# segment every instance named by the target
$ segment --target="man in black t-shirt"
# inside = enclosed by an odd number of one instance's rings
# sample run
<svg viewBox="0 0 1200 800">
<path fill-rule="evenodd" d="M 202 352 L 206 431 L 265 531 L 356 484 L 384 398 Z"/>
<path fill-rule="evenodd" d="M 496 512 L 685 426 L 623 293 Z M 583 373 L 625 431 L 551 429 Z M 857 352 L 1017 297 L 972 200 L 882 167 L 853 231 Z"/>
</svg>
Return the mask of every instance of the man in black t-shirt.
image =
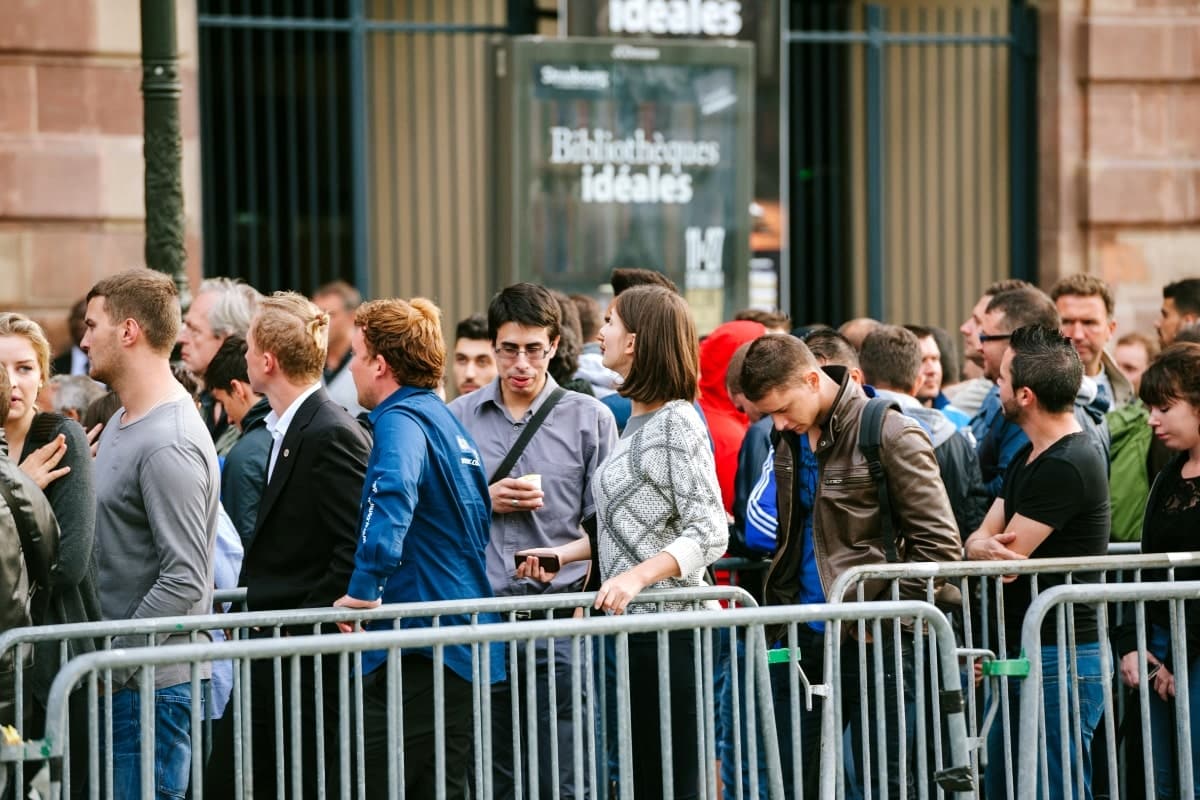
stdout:
<svg viewBox="0 0 1200 800">
<path fill-rule="evenodd" d="M 1106 553 L 1110 523 L 1106 457 L 1098 443 L 1081 428 L 1072 410 L 1082 377 L 1082 365 L 1070 341 L 1053 328 L 1032 326 L 1014 330 L 1004 355 L 997 383 L 1005 417 L 1020 426 L 1030 441 L 1008 466 L 1002 494 L 996 499 L 982 525 L 966 540 L 967 559 L 980 560 L 1099 556 Z M 1078 688 L 1078 706 L 1073 688 L 1068 686 L 1069 708 L 1059 709 L 1058 662 L 1068 651 L 1068 641 L 1057 642 L 1056 617 L 1051 615 L 1042 630 L 1042 662 L 1049 794 L 1051 798 L 1073 797 L 1077 780 L 1082 779 L 1084 800 L 1091 799 L 1091 738 L 1103 711 L 1100 656 L 1095 615 L 1089 608 L 1074 610 L 1074 655 L 1067 667 L 1068 679 Z M 1019 650 L 1020 625 L 1030 602 L 1029 578 L 1017 578 L 1005 589 L 1006 648 L 1011 655 Z M 988 741 L 989 758 L 985 781 L 987 797 L 1012 796 L 1005 785 L 1014 778 L 1005 768 L 1003 729 L 998 723 L 992 727 Z M 1015 739 L 1019 726 L 1019 684 L 1010 685 L 1012 753 L 1017 751 Z M 1061 756 L 1060 719 L 1068 717 L 1070 763 L 1064 764 Z M 1065 582 L 1063 576 L 1045 575 L 1039 580 L 1039 590 Z M 1075 574 L 1072 582 L 1086 582 L 1087 576 Z"/>
</svg>

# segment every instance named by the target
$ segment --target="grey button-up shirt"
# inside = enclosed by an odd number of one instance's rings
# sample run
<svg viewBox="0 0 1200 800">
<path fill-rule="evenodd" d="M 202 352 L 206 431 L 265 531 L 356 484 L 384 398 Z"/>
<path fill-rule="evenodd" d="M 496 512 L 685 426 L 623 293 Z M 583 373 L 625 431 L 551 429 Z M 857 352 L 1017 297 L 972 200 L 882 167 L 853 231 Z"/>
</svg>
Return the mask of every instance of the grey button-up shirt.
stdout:
<svg viewBox="0 0 1200 800">
<path fill-rule="evenodd" d="M 535 473 L 542 475 L 543 507 L 537 510 L 493 515 L 487 555 L 487 573 L 496 596 L 579 590 L 586 574 L 587 562 L 566 565 L 549 586 L 530 579 L 516 580 L 514 554 L 526 548 L 559 546 L 585 535 L 579 524 L 596 513 L 591 486 L 594 473 L 617 442 L 616 422 L 609 408 L 591 396 L 568 391 L 538 429 L 506 478 Z M 474 439 L 488 477 L 501 464 L 523 429 L 558 384 L 547 374 L 546 384 L 522 419 L 514 420 L 502 401 L 498 379 L 476 391 L 456 399 L 448 406 Z"/>
</svg>

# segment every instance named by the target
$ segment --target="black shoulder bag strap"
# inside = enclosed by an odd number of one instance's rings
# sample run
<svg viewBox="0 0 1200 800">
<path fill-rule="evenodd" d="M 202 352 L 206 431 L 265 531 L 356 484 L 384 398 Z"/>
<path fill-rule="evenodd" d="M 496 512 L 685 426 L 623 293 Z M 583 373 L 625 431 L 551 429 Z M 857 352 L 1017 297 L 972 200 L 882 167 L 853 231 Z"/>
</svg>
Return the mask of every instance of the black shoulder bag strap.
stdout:
<svg viewBox="0 0 1200 800">
<path fill-rule="evenodd" d="M 886 474 L 880 458 L 884 420 L 888 409 L 895 409 L 899 414 L 900 408 L 894 401 L 877 397 L 869 400 L 860 420 L 859 447 L 867 461 L 870 474 L 877 487 L 881 520 L 880 524 L 886 559 L 888 563 L 895 563 L 899 561 L 896 545 L 897 534 Z"/>
<path fill-rule="evenodd" d="M 565 394 L 567 390 L 559 386 L 553 390 L 530 420 L 525 426 L 518 438 L 500 465 L 493 473 L 489 480 L 489 485 L 505 477 L 513 467 L 533 436 L 548 416 L 551 410 Z"/>
</svg>

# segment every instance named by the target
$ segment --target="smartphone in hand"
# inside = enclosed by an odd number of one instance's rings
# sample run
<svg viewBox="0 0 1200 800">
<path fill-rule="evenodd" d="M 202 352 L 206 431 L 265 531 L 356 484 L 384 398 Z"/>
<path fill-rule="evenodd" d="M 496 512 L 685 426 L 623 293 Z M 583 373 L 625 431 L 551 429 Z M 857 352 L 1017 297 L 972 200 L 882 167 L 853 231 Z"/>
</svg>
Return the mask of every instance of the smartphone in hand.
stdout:
<svg viewBox="0 0 1200 800">
<path fill-rule="evenodd" d="M 538 558 L 540 567 L 547 572 L 556 572 L 560 571 L 561 567 L 560 561 L 557 555 L 550 554 L 542 555 L 533 554 Z M 515 566 L 519 566 L 525 561 L 528 555 L 519 553 L 514 555 Z"/>
</svg>

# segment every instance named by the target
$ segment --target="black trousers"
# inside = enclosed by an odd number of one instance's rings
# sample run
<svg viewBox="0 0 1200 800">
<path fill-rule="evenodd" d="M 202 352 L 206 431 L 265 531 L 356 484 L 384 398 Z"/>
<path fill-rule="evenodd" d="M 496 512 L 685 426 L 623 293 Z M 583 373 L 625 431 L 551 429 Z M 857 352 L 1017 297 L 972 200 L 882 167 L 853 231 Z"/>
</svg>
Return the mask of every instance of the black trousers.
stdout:
<svg viewBox="0 0 1200 800">
<path fill-rule="evenodd" d="M 633 634 L 629 636 L 629 668 L 630 708 L 634 795 L 639 800 L 663 798 L 663 770 L 659 722 L 661 713 L 670 713 L 670 740 L 673 787 L 672 797 L 681 800 L 699 797 L 701 767 L 697 751 L 701 721 L 698 714 L 695 663 L 697 652 L 692 631 L 673 631 L 668 634 L 669 653 L 667 663 L 660 663 L 657 633 Z M 661 707 L 658 680 L 660 671 L 666 671 L 669 677 L 670 709 Z M 608 689 L 615 695 L 615 686 Z"/>
<path fill-rule="evenodd" d="M 401 778 L 407 799 L 416 800 L 436 797 L 434 664 L 429 658 L 416 654 L 401 657 L 402 693 L 400 699 L 403 728 L 404 773 Z M 471 771 L 473 726 L 472 717 L 472 685 L 447 668 L 443 668 L 444 688 L 445 795 L 448 800 L 467 797 L 468 776 Z M 388 749 L 388 727 L 399 722 L 390 716 L 387 704 L 388 669 L 382 666 L 363 678 L 363 699 L 364 757 L 367 797 L 372 800 L 388 798 L 388 770 L 392 755 Z"/>
<path fill-rule="evenodd" d="M 318 797 L 318 746 L 323 750 L 327 786 L 338 787 L 341 782 L 338 743 L 340 739 L 338 705 L 338 664 L 336 656 L 323 657 L 321 681 L 323 696 L 318 700 L 316 689 L 315 662 L 313 658 L 302 658 L 300 671 L 299 708 L 292 706 L 291 658 L 282 658 L 280 665 L 282 693 L 276 695 L 273 659 L 257 660 L 251 663 L 250 701 L 251 719 L 248 731 L 243 720 L 243 736 L 249 734 L 252 750 L 251 763 L 242 767 L 250 770 L 255 797 L 276 797 L 278 776 L 282 774 L 286 798 Z M 206 800 L 236 797 L 234 737 L 235 703 L 232 697 L 222 717 L 214 722 L 212 748 L 205 772 L 204 793 Z M 297 746 L 301 767 L 299 788 L 293 784 L 292 767 Z M 318 737 L 316 727 L 316 710 L 318 701 L 323 705 L 324 736 Z M 292 721 L 298 715 L 300 724 L 299 742 L 292 742 Z M 283 762 L 277 760 L 277 734 L 283 738 Z M 276 721 L 277 708 L 282 714 L 283 728 L 278 732 Z M 345 734 L 353 736 L 353 728 Z"/>
</svg>

